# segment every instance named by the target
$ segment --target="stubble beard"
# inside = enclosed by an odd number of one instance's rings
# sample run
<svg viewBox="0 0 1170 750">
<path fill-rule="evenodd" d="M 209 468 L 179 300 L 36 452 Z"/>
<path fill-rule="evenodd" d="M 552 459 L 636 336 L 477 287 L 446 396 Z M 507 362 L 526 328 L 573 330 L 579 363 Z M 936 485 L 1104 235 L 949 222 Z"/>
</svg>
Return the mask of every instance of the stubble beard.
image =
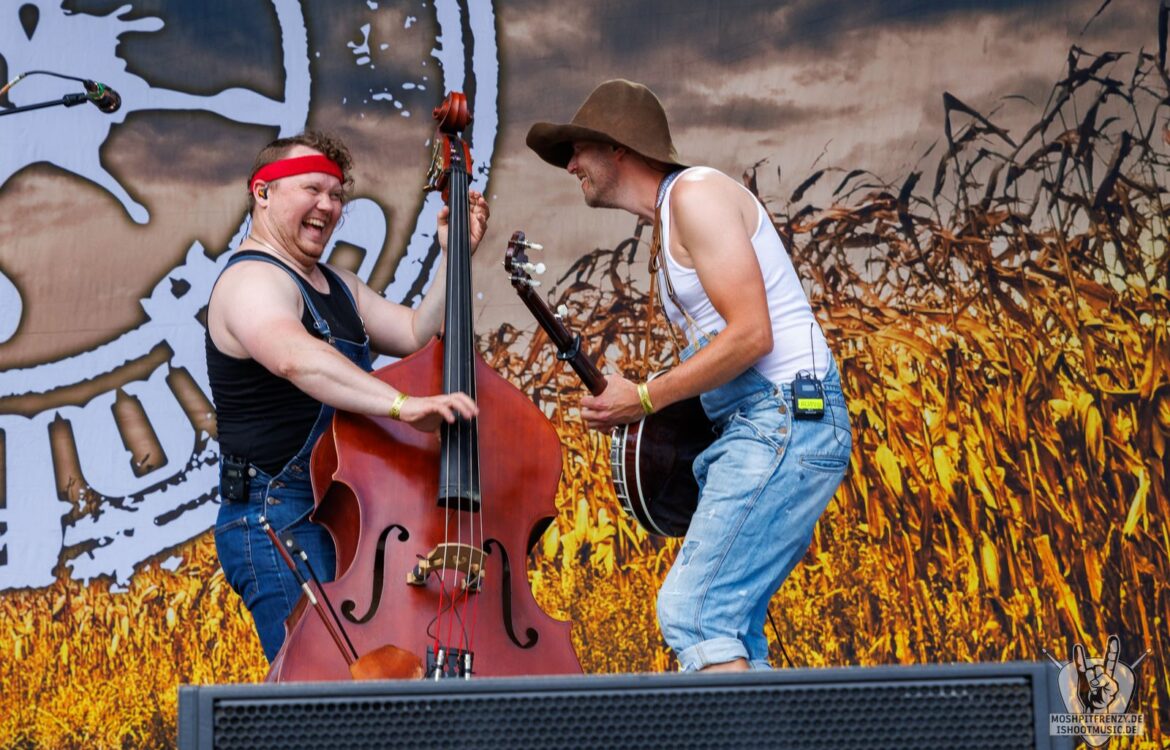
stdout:
<svg viewBox="0 0 1170 750">
<path fill-rule="evenodd" d="M 611 173 L 601 175 L 601 181 L 595 181 L 593 177 L 589 177 L 591 190 L 585 193 L 585 203 L 592 208 L 620 208 L 616 200 L 617 182 Z"/>
</svg>

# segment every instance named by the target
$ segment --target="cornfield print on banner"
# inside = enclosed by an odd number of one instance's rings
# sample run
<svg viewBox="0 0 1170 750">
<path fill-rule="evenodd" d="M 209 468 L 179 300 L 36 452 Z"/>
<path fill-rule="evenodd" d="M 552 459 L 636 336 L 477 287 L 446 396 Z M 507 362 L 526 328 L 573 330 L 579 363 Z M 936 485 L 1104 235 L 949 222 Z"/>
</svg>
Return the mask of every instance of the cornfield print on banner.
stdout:
<svg viewBox="0 0 1170 750">
<path fill-rule="evenodd" d="M 786 200 L 767 200 L 839 359 L 855 432 L 853 464 L 805 559 L 776 597 L 773 609 L 785 653 L 774 646 L 773 661 L 801 666 L 1023 660 L 1070 652 L 1072 643 L 1103 644 L 1110 634 L 1151 653 L 1138 672 L 1135 707 L 1147 716 L 1147 738 L 1121 747 L 1163 745 L 1170 697 L 1170 530 L 1166 517 L 1170 397 L 1170 260 L 1166 245 L 1167 80 L 1151 55 L 1092 55 L 1076 48 L 1033 129 L 1015 137 L 949 94 L 945 135 L 920 163 L 932 165 L 891 186 L 862 170 L 817 170 Z M 267 670 L 247 613 L 223 581 L 209 536 L 182 548 L 178 570 L 147 569 L 121 594 L 64 580 L 52 588 L 0 599 L 0 733 L 12 747 L 143 747 L 173 742 L 177 683 L 258 681 Z M 608 437 L 585 430 L 576 411 L 581 386 L 528 319 L 482 335 L 484 356 L 539 404 L 555 423 L 566 449 L 556 519 L 532 552 L 529 578 L 543 608 L 573 621 L 573 640 L 586 672 L 659 671 L 675 667 L 654 621 L 654 595 L 678 543 L 648 537 L 622 515 L 608 482 Z M 653 337 L 644 335 L 646 233 L 640 226 L 617 247 L 589 252 L 559 280 L 553 303 L 567 305 L 567 321 L 607 366 L 636 374 L 670 364 L 676 354 L 661 321 Z M 745 170 L 746 184 L 756 188 L 759 164 Z M 811 204 L 810 194 L 825 195 L 826 208 Z"/>
</svg>

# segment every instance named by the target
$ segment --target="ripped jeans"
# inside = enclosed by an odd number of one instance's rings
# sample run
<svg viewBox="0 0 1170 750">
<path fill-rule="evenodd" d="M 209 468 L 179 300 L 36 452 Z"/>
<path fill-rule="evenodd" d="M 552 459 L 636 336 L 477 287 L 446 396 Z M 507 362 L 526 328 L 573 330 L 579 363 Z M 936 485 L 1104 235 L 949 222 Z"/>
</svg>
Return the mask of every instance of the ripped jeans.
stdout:
<svg viewBox="0 0 1170 750">
<path fill-rule="evenodd" d="M 753 368 L 702 397 L 703 407 L 721 435 L 695 460 L 694 471 L 700 487 L 700 498 L 682 547 L 658 594 L 657 614 L 664 637 L 675 652 L 682 670 L 688 671 L 743 658 L 756 669 L 770 669 L 764 626 L 771 598 L 804 555 L 810 543 L 815 524 L 840 485 L 850 459 L 852 441 L 847 410 L 836 365 L 832 362 L 824 377 L 825 415 L 819 420 L 793 420 L 791 384 L 772 384 Z"/>
</svg>

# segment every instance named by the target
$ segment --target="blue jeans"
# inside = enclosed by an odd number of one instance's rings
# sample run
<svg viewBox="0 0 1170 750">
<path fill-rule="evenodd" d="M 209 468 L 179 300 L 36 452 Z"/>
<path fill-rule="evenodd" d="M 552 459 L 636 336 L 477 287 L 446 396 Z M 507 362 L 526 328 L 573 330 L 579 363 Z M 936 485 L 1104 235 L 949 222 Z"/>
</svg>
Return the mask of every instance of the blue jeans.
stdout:
<svg viewBox="0 0 1170 750">
<path fill-rule="evenodd" d="M 841 483 L 850 458 L 852 437 L 836 364 L 832 362 L 823 379 L 826 413 L 821 420 L 793 420 L 791 384 L 772 384 L 753 368 L 702 397 L 703 407 L 721 435 L 695 460 L 694 471 L 700 487 L 700 500 L 678 555 L 658 594 L 657 614 L 664 637 L 674 651 L 684 672 L 742 658 L 758 669 L 770 668 L 764 625 L 770 599 L 807 551 L 816 522 Z"/>
<path fill-rule="evenodd" d="M 249 490 L 246 501 L 232 502 L 224 500 L 221 463 L 221 503 L 214 534 L 217 552 L 226 580 L 241 597 L 251 613 L 266 657 L 271 663 L 285 640 L 285 622 L 302 593 L 298 583 L 258 521 L 264 516 L 278 535 L 290 528 L 296 543 L 307 553 L 314 572 L 322 582 L 332 581 L 336 574 L 336 554 L 332 538 L 327 530 L 307 519 L 314 507 L 309 468 L 312 449 L 332 421 L 334 409 L 323 404 L 301 448 L 274 477 L 254 466 L 248 466 Z M 301 278 L 284 264 L 267 257 L 237 255 L 229 261 L 228 266 L 241 262 L 264 262 L 284 269 L 300 290 L 306 308 L 313 318 L 316 333 L 350 361 L 367 372 L 371 370 L 369 340 L 354 342 L 333 336 L 329 323 L 317 310 Z M 343 281 L 340 287 L 356 310 L 356 301 Z M 296 561 L 303 577 L 308 578 L 309 574 L 301 560 Z M 334 274 L 322 265 L 323 273 Z"/>
<path fill-rule="evenodd" d="M 259 518 L 264 515 L 278 535 L 290 528 L 297 543 L 309 556 L 314 571 L 323 582 L 333 580 L 336 566 L 333 541 L 325 528 L 307 520 L 314 506 L 307 461 L 295 458 L 276 479 L 255 467 L 247 502 L 222 502 L 214 534 L 218 555 L 228 583 L 241 597 L 252 615 L 266 657 L 271 663 L 285 639 L 285 620 L 302 594 L 300 586 L 270 539 L 260 526 Z M 302 575 L 308 575 L 302 564 Z"/>
</svg>

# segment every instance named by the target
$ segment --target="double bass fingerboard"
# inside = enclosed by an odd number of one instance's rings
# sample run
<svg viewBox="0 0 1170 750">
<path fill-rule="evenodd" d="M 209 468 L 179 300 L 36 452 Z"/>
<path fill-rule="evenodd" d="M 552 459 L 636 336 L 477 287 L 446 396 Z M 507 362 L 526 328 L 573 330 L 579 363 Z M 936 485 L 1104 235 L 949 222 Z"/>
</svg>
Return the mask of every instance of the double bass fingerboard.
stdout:
<svg viewBox="0 0 1170 750">
<path fill-rule="evenodd" d="M 468 195 L 469 181 L 462 140 L 452 138 L 442 140 L 451 144 L 448 182 L 450 214 L 448 228 L 447 286 L 445 318 L 443 389 L 445 393 L 463 392 L 475 400 L 476 388 L 474 367 L 476 354 L 472 318 L 470 224 Z M 479 511 L 481 501 L 478 432 L 476 421 L 458 418 L 453 424 L 443 423 L 440 434 L 441 450 L 438 500 L 439 506 L 467 511 Z"/>
</svg>

